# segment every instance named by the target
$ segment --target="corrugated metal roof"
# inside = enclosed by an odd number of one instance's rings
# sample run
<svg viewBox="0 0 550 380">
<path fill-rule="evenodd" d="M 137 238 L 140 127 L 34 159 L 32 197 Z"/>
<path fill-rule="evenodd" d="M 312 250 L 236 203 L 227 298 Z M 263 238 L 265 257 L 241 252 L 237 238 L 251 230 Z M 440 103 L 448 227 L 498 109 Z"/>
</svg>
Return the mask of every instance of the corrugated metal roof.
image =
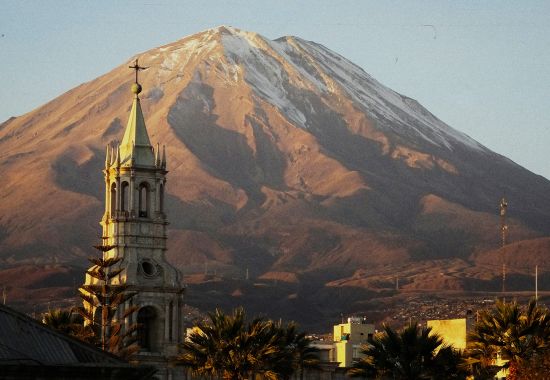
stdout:
<svg viewBox="0 0 550 380">
<path fill-rule="evenodd" d="M 118 364 L 126 362 L 114 356 L 66 335 L 60 333 L 25 315 L 0 304 L 0 362 L 14 361 L 29 362 L 45 365 L 88 363 L 109 363 Z"/>
</svg>

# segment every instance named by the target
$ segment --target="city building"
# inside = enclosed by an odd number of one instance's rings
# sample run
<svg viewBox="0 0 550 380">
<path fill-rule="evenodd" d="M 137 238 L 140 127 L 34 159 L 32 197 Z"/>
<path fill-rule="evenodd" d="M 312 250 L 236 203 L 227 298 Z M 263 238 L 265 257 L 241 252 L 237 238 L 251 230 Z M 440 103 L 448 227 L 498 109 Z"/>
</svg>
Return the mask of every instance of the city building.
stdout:
<svg viewBox="0 0 550 380">
<path fill-rule="evenodd" d="M 454 349 L 462 351 L 466 349 L 467 345 L 467 336 L 472 326 L 472 318 L 461 318 L 457 319 L 435 320 L 427 320 L 427 327 L 431 327 L 431 331 L 433 334 L 437 334 L 442 337 L 445 345 L 451 345 Z"/>
<path fill-rule="evenodd" d="M 362 357 L 361 350 L 361 345 L 368 343 L 368 341 L 372 339 L 375 332 L 374 324 L 368 324 L 365 318 L 357 317 L 349 317 L 347 323 L 342 323 L 334 326 L 333 330 L 334 350 L 333 360 L 339 363 L 339 367 L 350 367 L 352 363 Z"/>
<path fill-rule="evenodd" d="M 431 333 L 439 335 L 443 340 L 443 343 L 451 346 L 457 350 L 464 351 L 468 345 L 468 336 L 474 325 L 473 313 L 468 310 L 466 318 L 439 320 L 427 320 L 427 326 L 432 328 Z M 495 376 L 496 379 L 505 379 L 507 375 L 507 369 L 502 369 Z M 494 359 L 494 363 L 499 366 L 505 364 L 506 361 L 499 356 Z"/>
<path fill-rule="evenodd" d="M 344 380 L 349 379 L 346 375 L 347 368 L 339 367 L 339 363 L 335 361 L 336 351 L 334 342 L 330 341 L 317 340 L 312 342 L 311 346 L 318 350 L 317 354 L 319 358 L 319 364 L 317 368 L 304 368 L 303 379 L 300 379 L 300 374 L 296 371 L 291 380 Z"/>
<path fill-rule="evenodd" d="M 178 353 L 178 349 L 183 339 L 182 307 L 184 290 L 180 284 L 177 270 L 165 260 L 168 220 L 165 212 L 166 154 L 158 144 L 155 150 L 151 144 L 144 120 L 139 97 L 142 88 L 138 81 L 138 72 L 141 68 L 136 59 L 135 66 L 136 79 L 132 87 L 134 97 L 127 125 L 121 143 L 107 147 L 104 171 L 105 185 L 105 210 L 101 221 L 104 258 L 121 258 L 116 269 L 122 269 L 121 273 L 111 280 L 111 285 L 126 285 L 127 291 L 135 293 L 117 312 L 121 315 L 131 307 L 138 310 L 125 319 L 125 327 L 138 323 L 138 341 L 140 349 L 135 358 L 138 362 L 153 365 L 158 369 L 156 377 L 170 379 L 177 377 L 170 364 Z M 87 274 L 85 285 L 97 283 L 96 279 Z"/>
</svg>

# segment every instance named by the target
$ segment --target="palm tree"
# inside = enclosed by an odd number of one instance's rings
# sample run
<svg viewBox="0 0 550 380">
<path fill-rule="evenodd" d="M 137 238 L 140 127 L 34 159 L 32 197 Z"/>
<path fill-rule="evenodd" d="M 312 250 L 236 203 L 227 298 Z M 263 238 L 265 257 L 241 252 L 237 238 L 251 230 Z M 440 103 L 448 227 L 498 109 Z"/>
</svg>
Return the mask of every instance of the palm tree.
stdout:
<svg viewBox="0 0 550 380">
<path fill-rule="evenodd" d="M 302 370 L 309 365 L 314 365 L 313 351 L 303 333 L 298 333 L 293 323 L 285 326 L 280 322 L 276 323 L 262 318 L 256 318 L 247 323 L 245 313 L 242 308 L 236 308 L 231 315 L 227 315 L 220 310 L 208 314 L 209 320 L 198 324 L 183 344 L 184 353 L 178 358 L 178 362 L 190 369 L 195 376 L 240 380 L 252 378 L 261 378 L 270 380 L 287 379 L 292 375 L 295 369 Z"/>
<path fill-rule="evenodd" d="M 280 326 L 278 327 L 284 332 L 284 339 L 285 349 L 289 351 L 289 354 L 292 359 L 292 367 L 294 371 L 298 371 L 300 380 L 303 380 L 304 376 L 304 369 L 320 369 L 319 350 L 311 345 L 311 340 L 307 337 L 305 332 L 298 332 L 296 324 L 291 322 L 286 327 Z"/>
<path fill-rule="evenodd" d="M 431 334 L 431 327 L 419 328 L 417 324 L 411 324 L 400 331 L 396 331 L 386 324 L 382 333 L 376 335 L 371 343 L 363 346 L 362 353 L 366 356 L 361 359 L 349 370 L 348 375 L 356 377 L 389 377 L 395 379 L 405 379 L 409 380 L 422 379 L 459 379 L 467 377 L 465 372 L 460 369 L 461 357 L 460 353 L 454 351 L 451 347 L 443 345 L 443 339 L 436 334 Z"/>
<path fill-rule="evenodd" d="M 539 307 L 534 299 L 524 309 L 515 301 L 511 302 L 497 301 L 494 308 L 481 312 L 472 332 L 469 336 L 470 342 L 469 352 L 471 365 L 481 369 L 493 367 L 497 370 L 501 368 L 514 368 L 535 356 L 545 354 L 550 349 L 550 314 L 547 308 Z M 498 356 L 506 362 L 501 365 L 495 361 Z"/>
<path fill-rule="evenodd" d="M 274 372 L 266 367 L 270 359 L 274 358 L 279 352 L 275 334 L 270 323 L 260 318 L 254 319 L 251 323 L 246 324 L 244 308 L 236 308 L 231 315 L 227 315 L 218 309 L 213 313 L 208 313 L 209 321 L 198 324 L 194 331 L 187 338 L 183 345 L 184 352 L 179 358 L 179 362 L 190 369 L 195 375 L 222 378 L 230 380 L 238 380 L 247 379 L 252 374 L 262 374 L 269 378 L 276 378 Z"/>
<path fill-rule="evenodd" d="M 69 310 L 63 309 L 55 309 L 42 314 L 42 323 L 58 331 L 75 337 L 79 339 L 92 344 L 96 342 L 93 331 L 90 326 L 84 326 L 84 319 L 74 308 Z"/>
<path fill-rule="evenodd" d="M 251 359 L 253 365 L 249 375 L 253 377 L 258 376 L 262 378 L 272 380 L 283 379 L 287 379 L 293 374 L 293 358 L 292 353 L 287 347 L 285 334 L 286 330 L 278 323 L 260 318 L 256 318 L 247 326 L 243 334 L 248 344 L 244 345 L 247 358 Z"/>
<path fill-rule="evenodd" d="M 66 334 L 70 334 L 73 330 L 73 326 L 74 322 L 73 315 L 72 311 L 68 310 L 60 309 L 55 309 L 42 314 L 42 323 L 58 331 Z"/>
</svg>

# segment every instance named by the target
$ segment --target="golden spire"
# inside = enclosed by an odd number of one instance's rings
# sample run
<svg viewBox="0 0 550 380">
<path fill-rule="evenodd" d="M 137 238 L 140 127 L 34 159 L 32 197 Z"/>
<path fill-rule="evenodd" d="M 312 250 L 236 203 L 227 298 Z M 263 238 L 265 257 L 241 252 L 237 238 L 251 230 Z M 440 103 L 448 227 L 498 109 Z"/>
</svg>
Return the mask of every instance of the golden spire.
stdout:
<svg viewBox="0 0 550 380">
<path fill-rule="evenodd" d="M 124 136 L 120 144 L 120 161 L 123 166 L 155 166 L 155 158 L 153 154 L 153 149 L 150 142 L 141 108 L 140 101 L 138 94 L 142 91 L 142 87 L 138 82 L 138 74 L 140 70 L 144 70 L 148 67 L 139 66 L 138 59 L 136 59 L 133 65 L 128 67 L 135 70 L 135 83 L 132 84 L 132 91 L 135 95 Z"/>
</svg>

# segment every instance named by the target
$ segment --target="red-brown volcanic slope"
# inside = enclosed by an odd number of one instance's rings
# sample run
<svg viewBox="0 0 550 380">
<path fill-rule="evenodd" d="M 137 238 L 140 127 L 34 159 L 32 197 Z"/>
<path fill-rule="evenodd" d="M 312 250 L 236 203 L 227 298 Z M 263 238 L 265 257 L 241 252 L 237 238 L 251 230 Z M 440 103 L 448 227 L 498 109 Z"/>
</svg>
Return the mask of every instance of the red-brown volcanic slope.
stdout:
<svg viewBox="0 0 550 380">
<path fill-rule="evenodd" d="M 259 310 L 269 294 L 272 310 L 286 310 L 286 317 L 307 318 L 306 311 L 322 310 L 334 289 L 353 288 L 342 307 L 391 288 L 398 273 L 403 289 L 492 289 L 498 285 L 498 270 L 487 269 L 489 263 L 498 261 L 498 251 L 483 253 L 499 246 L 498 202 L 504 192 L 509 200 L 510 240 L 516 242 L 548 236 L 550 221 L 550 181 L 531 173 L 444 124 L 415 101 L 387 89 L 355 65 L 318 44 L 290 36 L 273 41 L 252 33 L 222 26 L 140 54 L 140 63 L 150 68 L 140 75 L 144 90 L 142 104 L 151 140 L 166 145 L 168 158 L 169 260 L 182 270 L 195 293 L 188 299 L 204 307 L 245 303 Z M 38 267 L 56 262 L 83 269 L 101 230 L 98 225 L 103 209 L 103 181 L 101 172 L 106 144 L 122 137 L 131 101 L 129 60 L 109 73 L 77 87 L 35 110 L 0 124 L 0 266 L 17 271 L 23 264 Z M 508 260 L 511 268 L 537 253 L 542 262 L 549 254 L 538 247 L 540 239 L 518 244 Z M 15 280 L 3 272 L 0 282 L 8 283 Z M 36 281 L 44 274 L 35 272 L 25 274 Z M 248 268 L 250 281 L 241 283 Z"/>
</svg>

